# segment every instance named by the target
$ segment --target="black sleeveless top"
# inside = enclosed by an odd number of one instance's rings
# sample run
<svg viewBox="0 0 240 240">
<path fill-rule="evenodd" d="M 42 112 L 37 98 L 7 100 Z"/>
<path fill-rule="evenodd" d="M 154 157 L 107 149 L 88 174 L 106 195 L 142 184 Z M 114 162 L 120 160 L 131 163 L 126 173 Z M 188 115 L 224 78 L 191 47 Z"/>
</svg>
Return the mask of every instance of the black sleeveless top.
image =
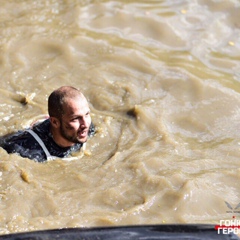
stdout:
<svg viewBox="0 0 240 240">
<path fill-rule="evenodd" d="M 0 139 L 0 146 L 5 149 L 9 153 L 18 153 L 20 156 L 35 160 L 35 161 L 42 162 L 47 160 L 47 157 L 43 149 L 38 142 L 27 130 L 24 130 L 4 137 Z M 33 130 L 38 136 L 40 138 L 51 155 L 59 158 L 63 158 L 69 156 L 73 152 L 79 151 L 83 144 L 81 143 L 77 143 L 70 147 L 61 147 L 55 143 L 52 136 L 50 132 L 50 120 L 48 119 L 43 122 L 33 126 Z M 95 132 L 95 128 L 92 122 L 88 133 L 89 137 L 93 136 Z"/>
</svg>

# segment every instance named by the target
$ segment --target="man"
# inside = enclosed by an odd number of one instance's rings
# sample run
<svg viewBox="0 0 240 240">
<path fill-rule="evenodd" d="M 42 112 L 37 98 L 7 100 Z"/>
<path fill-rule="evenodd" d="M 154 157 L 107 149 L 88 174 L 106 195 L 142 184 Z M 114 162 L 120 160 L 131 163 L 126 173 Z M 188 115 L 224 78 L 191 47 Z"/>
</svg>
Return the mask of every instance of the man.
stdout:
<svg viewBox="0 0 240 240">
<path fill-rule="evenodd" d="M 26 157 L 41 162 L 51 159 L 67 157 L 70 153 L 78 151 L 87 140 L 89 136 L 92 136 L 95 132 L 95 128 L 91 121 L 90 111 L 87 100 L 81 92 L 75 88 L 68 86 L 63 86 L 52 92 L 48 99 L 48 108 L 49 118 L 41 123 L 34 125 L 32 129 L 27 129 L 23 131 L 20 131 L 14 134 L 3 138 L 0 145 L 2 147 L 9 153 L 17 153 L 24 157 Z"/>
</svg>

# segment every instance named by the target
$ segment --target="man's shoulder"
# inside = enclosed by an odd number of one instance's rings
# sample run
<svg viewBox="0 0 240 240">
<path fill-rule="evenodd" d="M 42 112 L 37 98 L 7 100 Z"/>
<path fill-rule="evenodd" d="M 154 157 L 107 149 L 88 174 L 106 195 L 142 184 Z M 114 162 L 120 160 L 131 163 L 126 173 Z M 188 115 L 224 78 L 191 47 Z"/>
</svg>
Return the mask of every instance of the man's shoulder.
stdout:
<svg viewBox="0 0 240 240">
<path fill-rule="evenodd" d="M 23 130 L 19 130 L 19 131 L 11 133 L 8 134 L 2 137 L 1 138 L 1 144 L 12 142 L 19 142 L 17 141 L 21 142 L 29 138 L 30 134 L 27 131 Z"/>
<path fill-rule="evenodd" d="M 17 153 L 23 157 L 26 157 L 31 159 L 35 159 L 38 161 L 42 161 L 44 155 L 43 155 L 38 143 L 35 140 L 28 131 L 24 130 L 23 131 L 19 131 L 15 133 L 5 136 L 1 139 L 1 143 L 0 146 L 4 149 L 9 153 Z"/>
<path fill-rule="evenodd" d="M 46 119 L 43 121 L 36 122 L 32 127 L 32 130 L 38 133 L 45 133 L 43 134 L 49 133 L 50 127 L 50 119 L 48 119 L 50 118 Z"/>
<path fill-rule="evenodd" d="M 19 131 L 7 134 L 6 135 L 1 137 L 0 141 L 0 145 L 2 145 L 5 143 L 16 142 L 20 142 L 18 143 L 24 144 L 26 141 L 31 140 L 31 142 L 33 138 L 32 136 L 29 132 L 28 130 L 31 129 L 31 128 L 26 128 L 28 129 L 19 130 Z M 33 132 L 34 131 L 39 132 L 49 132 L 49 125 L 50 127 L 49 119 L 46 120 L 40 123 L 36 123 L 32 128 Z"/>
<path fill-rule="evenodd" d="M 40 145 L 39 144 L 29 131 L 29 129 L 31 129 L 41 137 L 42 136 L 47 136 L 46 132 L 47 133 L 49 133 L 49 129 L 50 123 L 49 119 L 40 122 L 34 123 L 34 125 L 30 128 L 29 128 L 12 133 L 9 134 L 2 137 L 1 136 L 0 142 L 0 146 L 5 149 L 8 153 L 17 153 L 21 155 L 23 157 L 27 157 L 31 159 L 35 159 L 38 161 L 43 161 L 45 156 Z"/>
</svg>

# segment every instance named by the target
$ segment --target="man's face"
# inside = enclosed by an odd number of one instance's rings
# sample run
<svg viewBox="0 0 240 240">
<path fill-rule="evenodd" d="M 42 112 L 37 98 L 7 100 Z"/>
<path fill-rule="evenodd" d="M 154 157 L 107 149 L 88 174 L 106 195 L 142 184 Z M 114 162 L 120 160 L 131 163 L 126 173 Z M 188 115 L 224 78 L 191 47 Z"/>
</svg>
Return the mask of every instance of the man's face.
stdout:
<svg viewBox="0 0 240 240">
<path fill-rule="evenodd" d="M 61 119 L 60 120 L 60 133 L 62 137 L 70 143 L 85 143 L 88 137 L 89 128 L 91 123 L 90 110 L 87 102 L 85 98 L 83 98 L 77 97 L 79 98 L 72 99 L 68 99 L 67 104 L 64 105 L 64 113 Z"/>
</svg>

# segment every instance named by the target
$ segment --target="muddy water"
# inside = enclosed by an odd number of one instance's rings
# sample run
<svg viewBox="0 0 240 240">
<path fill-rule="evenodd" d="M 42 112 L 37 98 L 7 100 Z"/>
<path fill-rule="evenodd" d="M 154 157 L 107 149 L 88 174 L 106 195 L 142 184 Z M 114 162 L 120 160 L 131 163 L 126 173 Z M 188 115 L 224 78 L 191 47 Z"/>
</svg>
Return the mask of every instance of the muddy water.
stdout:
<svg viewBox="0 0 240 240">
<path fill-rule="evenodd" d="M 43 1 L 24 1 L 2 0 L 0 11 L 0 73 L 1 77 L 0 96 L 0 131 L 1 135 L 22 129 L 47 114 L 47 96 L 55 89 L 63 85 L 71 85 L 81 89 L 89 100 L 93 121 L 98 129 L 96 135 L 88 141 L 86 151 L 76 154 L 77 160 L 67 161 L 61 159 L 42 164 L 14 155 L 9 155 L 0 148 L 0 234 L 34 230 L 69 227 L 167 223 L 219 223 L 219 219 L 231 219 L 233 215 L 239 216 L 226 206 L 227 201 L 234 209 L 240 201 L 240 190 L 239 186 L 240 174 L 240 73 L 240 26 L 239 22 L 240 4 L 238 0 L 185 0 L 139 1 L 135 0 L 101 1 L 93 0 Z M 27 105 L 22 103 L 27 98 Z"/>
</svg>

